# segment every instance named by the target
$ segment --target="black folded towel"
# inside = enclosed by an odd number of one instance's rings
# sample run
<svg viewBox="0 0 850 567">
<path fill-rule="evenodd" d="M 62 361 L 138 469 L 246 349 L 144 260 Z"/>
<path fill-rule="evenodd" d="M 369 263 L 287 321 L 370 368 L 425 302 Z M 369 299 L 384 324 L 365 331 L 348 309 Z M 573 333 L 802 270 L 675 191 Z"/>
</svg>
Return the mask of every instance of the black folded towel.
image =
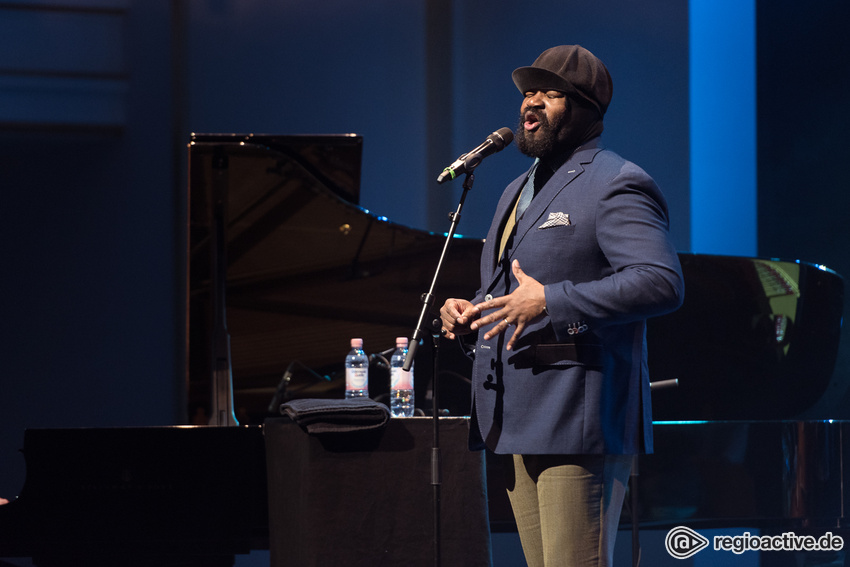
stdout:
<svg viewBox="0 0 850 567">
<path fill-rule="evenodd" d="M 280 408 L 281 413 L 288 416 L 310 434 L 333 433 L 379 429 L 386 425 L 390 417 L 388 408 L 383 404 L 367 398 L 357 398 L 353 399 L 298 399 L 282 404 Z"/>
</svg>

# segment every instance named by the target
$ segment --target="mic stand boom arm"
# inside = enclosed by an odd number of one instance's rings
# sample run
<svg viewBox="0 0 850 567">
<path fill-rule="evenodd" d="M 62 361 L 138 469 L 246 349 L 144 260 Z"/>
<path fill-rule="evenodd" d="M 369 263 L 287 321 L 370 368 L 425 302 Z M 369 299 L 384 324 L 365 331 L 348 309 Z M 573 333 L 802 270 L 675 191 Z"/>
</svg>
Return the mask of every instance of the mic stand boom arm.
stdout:
<svg viewBox="0 0 850 567">
<path fill-rule="evenodd" d="M 434 335 L 432 391 L 433 441 L 431 455 L 431 482 L 433 489 L 434 521 L 434 565 L 440 567 L 440 520 L 441 464 L 439 437 L 439 405 L 438 386 L 437 351 L 439 340 L 439 332 Z M 428 292 L 421 296 L 423 305 L 416 329 L 413 335 L 403 367 L 405 371 L 409 371 L 412 366 L 417 347 L 424 333 L 424 323 L 434 302 L 434 293 L 440 273 L 461 216 L 461 212 L 467 195 L 474 182 L 474 177 L 473 173 L 467 173 L 463 185 L 463 191 L 455 212 L 449 213 L 451 224 Z"/>
</svg>

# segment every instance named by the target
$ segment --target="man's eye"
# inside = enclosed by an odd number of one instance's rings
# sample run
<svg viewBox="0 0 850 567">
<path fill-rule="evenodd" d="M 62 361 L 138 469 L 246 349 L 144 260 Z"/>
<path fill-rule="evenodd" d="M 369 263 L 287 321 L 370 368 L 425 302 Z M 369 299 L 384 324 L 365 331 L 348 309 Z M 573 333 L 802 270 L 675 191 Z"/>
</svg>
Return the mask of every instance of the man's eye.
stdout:
<svg viewBox="0 0 850 567">
<path fill-rule="evenodd" d="M 551 99 L 562 98 L 564 97 L 564 94 L 558 91 L 548 91 L 546 94 L 547 97 Z"/>
</svg>

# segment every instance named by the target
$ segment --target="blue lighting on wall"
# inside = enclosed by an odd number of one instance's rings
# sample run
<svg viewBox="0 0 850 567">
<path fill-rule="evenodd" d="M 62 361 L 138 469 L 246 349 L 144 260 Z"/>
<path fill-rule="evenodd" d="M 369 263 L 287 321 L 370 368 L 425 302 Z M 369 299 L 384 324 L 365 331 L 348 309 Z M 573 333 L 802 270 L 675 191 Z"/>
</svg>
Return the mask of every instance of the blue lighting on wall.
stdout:
<svg viewBox="0 0 850 567">
<path fill-rule="evenodd" d="M 757 256 L 756 88 L 755 0 L 689 0 L 690 66 L 691 250 L 697 253 Z"/>
</svg>

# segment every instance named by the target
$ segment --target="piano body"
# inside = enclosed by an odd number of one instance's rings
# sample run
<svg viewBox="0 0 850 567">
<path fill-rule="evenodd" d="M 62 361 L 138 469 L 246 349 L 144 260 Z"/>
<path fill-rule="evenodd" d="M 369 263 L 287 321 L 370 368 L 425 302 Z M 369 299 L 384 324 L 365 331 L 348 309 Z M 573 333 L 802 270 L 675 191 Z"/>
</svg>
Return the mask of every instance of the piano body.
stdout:
<svg viewBox="0 0 850 567">
<path fill-rule="evenodd" d="M 839 342 L 843 308 L 843 279 L 827 268 L 802 262 L 680 254 L 686 282 L 686 302 L 677 312 L 647 322 L 652 382 L 679 379 L 676 388 L 652 388 L 655 454 L 642 456 L 639 464 L 640 524 L 664 527 L 739 526 L 771 529 L 844 528 L 848 495 L 844 489 L 850 470 L 844 463 L 850 455 L 850 422 L 823 416 L 803 418 L 829 390 Z"/>
<path fill-rule="evenodd" d="M 124 565 L 230 565 L 234 555 L 269 545 L 262 424 L 285 399 L 344 396 L 343 360 L 350 337 L 363 337 L 367 353 L 378 354 L 394 345 L 394 337 L 411 335 L 443 244 L 443 235 L 409 229 L 358 207 L 361 139 L 356 136 L 266 136 L 222 134 L 193 136 L 189 149 L 187 385 L 191 425 L 143 428 L 27 430 L 23 439 L 28 478 L 19 497 L 0 509 L 0 557 L 30 556 L 38 566 L 66 565 L 85 556 L 86 565 L 112 565 L 120 555 Z M 647 324 L 652 380 L 678 380 L 678 387 L 652 391 L 657 453 L 640 458 L 639 521 L 644 526 L 843 526 L 846 503 L 845 421 L 800 418 L 827 392 L 838 348 L 843 302 L 843 278 L 825 267 L 800 261 L 680 254 L 687 287 L 683 308 Z M 436 307 L 448 296 L 469 296 L 476 282 L 481 240 L 455 238 L 436 288 Z M 469 362 L 452 343 L 442 339 L 439 354 L 440 406 L 454 416 L 469 413 Z M 232 379 L 232 409 L 241 426 L 217 427 L 206 425 L 219 409 L 212 404 L 215 369 L 225 359 Z M 433 350 L 424 343 L 416 356 L 416 405 L 428 405 Z M 492 529 L 510 529 L 512 518 L 497 475 L 489 474 Z M 385 399 L 389 375 L 379 357 L 374 357 L 369 378 L 372 398 Z M 632 521 L 627 505 L 622 524 Z"/>
</svg>

